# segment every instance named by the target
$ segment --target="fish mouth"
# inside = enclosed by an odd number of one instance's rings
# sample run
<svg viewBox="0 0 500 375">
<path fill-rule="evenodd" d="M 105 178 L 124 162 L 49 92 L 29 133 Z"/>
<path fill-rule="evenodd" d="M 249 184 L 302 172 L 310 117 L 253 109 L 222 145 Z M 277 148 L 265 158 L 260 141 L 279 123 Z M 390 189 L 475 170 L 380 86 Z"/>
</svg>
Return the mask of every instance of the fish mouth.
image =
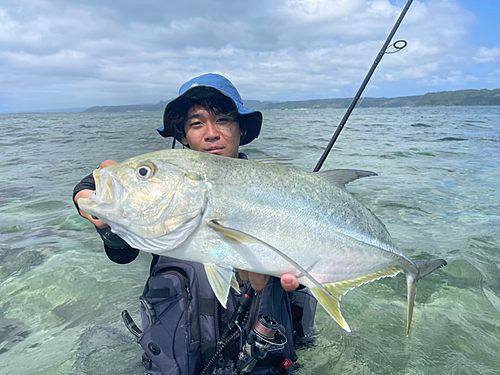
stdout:
<svg viewBox="0 0 500 375">
<path fill-rule="evenodd" d="M 123 196 L 124 188 L 117 179 L 114 179 L 110 173 L 105 169 L 100 169 L 93 172 L 96 186 L 96 196 L 101 203 L 109 202 L 112 203 L 118 199 Z"/>
<path fill-rule="evenodd" d="M 96 169 L 93 173 L 95 184 L 95 191 L 87 198 L 79 198 L 78 203 L 79 207 L 84 211 L 102 220 L 108 219 L 109 213 L 112 212 L 116 204 L 116 200 L 123 194 L 124 187 L 115 179 L 113 179 L 109 172 L 104 169 Z"/>
</svg>

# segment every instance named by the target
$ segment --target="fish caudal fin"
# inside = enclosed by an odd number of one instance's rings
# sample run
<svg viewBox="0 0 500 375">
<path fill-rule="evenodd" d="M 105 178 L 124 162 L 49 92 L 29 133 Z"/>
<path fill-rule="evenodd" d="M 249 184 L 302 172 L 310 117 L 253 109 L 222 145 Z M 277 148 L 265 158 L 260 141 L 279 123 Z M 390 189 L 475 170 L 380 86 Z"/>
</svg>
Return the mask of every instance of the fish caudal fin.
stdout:
<svg viewBox="0 0 500 375">
<path fill-rule="evenodd" d="M 446 261 L 442 259 L 434 259 L 436 260 L 431 260 L 415 261 L 413 262 L 417 268 L 419 272 L 418 274 L 418 278 L 419 280 L 424 277 L 431 273 L 437 269 L 447 265 Z"/>
<path fill-rule="evenodd" d="M 407 328 L 406 333 L 407 337 L 409 336 L 409 332 L 410 330 L 413 312 L 415 299 L 416 295 L 416 284 L 417 280 L 413 274 L 409 273 L 406 274 L 407 282 L 407 299 L 408 303 L 407 316 Z"/>
<path fill-rule="evenodd" d="M 410 329 L 413 313 L 414 305 L 416 294 L 416 285 L 417 281 L 431 273 L 437 269 L 443 267 L 448 263 L 442 259 L 436 259 L 434 260 L 414 261 L 413 263 L 418 270 L 418 276 L 410 273 L 406 273 L 407 281 L 407 299 L 408 303 L 407 322 L 407 330 L 406 334 L 408 337 Z"/>
<path fill-rule="evenodd" d="M 358 286 L 386 277 L 392 277 L 404 270 L 399 266 L 390 266 L 378 271 L 352 279 L 322 285 L 329 293 L 325 293 L 322 289 L 313 286 L 310 290 L 318 301 L 341 327 L 348 332 L 351 332 L 349 326 L 341 314 L 339 301 L 342 295 L 346 294 L 350 290 Z"/>
</svg>

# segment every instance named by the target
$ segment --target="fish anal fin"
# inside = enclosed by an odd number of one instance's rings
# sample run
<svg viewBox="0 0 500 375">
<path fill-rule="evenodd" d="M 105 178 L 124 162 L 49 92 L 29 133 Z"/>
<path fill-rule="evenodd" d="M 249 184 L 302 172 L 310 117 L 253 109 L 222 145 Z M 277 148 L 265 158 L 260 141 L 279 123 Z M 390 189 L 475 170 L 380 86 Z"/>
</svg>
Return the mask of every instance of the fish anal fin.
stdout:
<svg viewBox="0 0 500 375">
<path fill-rule="evenodd" d="M 229 292 L 230 287 L 233 286 L 234 287 L 233 275 L 234 273 L 232 268 L 225 268 L 218 266 L 214 264 L 204 264 L 205 269 L 207 277 L 214 293 L 221 304 L 226 309 L 227 300 Z"/>
<path fill-rule="evenodd" d="M 323 284 L 323 286 L 331 295 L 326 294 L 317 287 L 311 288 L 311 291 L 318 301 L 336 321 L 340 326 L 348 332 L 350 332 L 350 328 L 341 313 L 339 303 L 341 296 L 345 294 L 350 290 L 358 286 L 386 277 L 393 277 L 402 271 L 401 266 L 390 266 L 366 275 L 365 275 L 351 279 L 330 283 Z"/>
<path fill-rule="evenodd" d="M 317 300 L 330 315 L 342 328 L 348 332 L 351 332 L 349 326 L 341 314 L 339 301 L 333 298 L 332 298 L 330 294 L 326 293 L 318 287 L 313 287 L 309 289 Z"/>
<path fill-rule="evenodd" d="M 365 284 L 387 277 L 393 277 L 404 270 L 399 266 L 390 266 L 366 275 L 365 275 L 351 279 L 325 284 L 322 285 L 333 295 L 340 300 L 340 297 L 356 287 Z"/>
</svg>

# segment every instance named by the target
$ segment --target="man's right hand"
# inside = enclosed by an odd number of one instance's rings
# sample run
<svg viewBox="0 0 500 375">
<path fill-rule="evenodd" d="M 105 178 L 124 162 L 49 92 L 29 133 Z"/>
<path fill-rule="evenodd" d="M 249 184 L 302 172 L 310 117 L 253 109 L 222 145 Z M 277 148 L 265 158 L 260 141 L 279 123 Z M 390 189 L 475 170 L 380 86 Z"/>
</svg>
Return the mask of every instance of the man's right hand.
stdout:
<svg viewBox="0 0 500 375">
<path fill-rule="evenodd" d="M 87 219 L 98 228 L 102 229 L 108 227 L 108 225 L 102 221 L 93 217 L 79 208 L 79 212 L 81 216 Z M 88 198 L 94 192 L 93 190 L 85 189 L 86 190 L 82 190 L 75 195 L 74 200 L 77 204 L 78 206 L 78 199 L 81 198 Z M 115 161 L 111 160 L 107 160 L 101 164 L 99 168 L 100 169 L 102 169 L 110 165 L 119 164 Z"/>
<path fill-rule="evenodd" d="M 81 209 L 79 207 L 79 212 L 81 216 L 87 219 L 98 228 L 102 229 L 108 227 L 108 225 L 102 221 L 98 219 L 94 219 L 91 215 L 85 212 Z M 91 190 L 82 190 L 76 194 L 74 199 L 75 203 L 79 204 L 78 203 L 78 199 L 81 198 L 88 198 L 95 191 Z"/>
</svg>

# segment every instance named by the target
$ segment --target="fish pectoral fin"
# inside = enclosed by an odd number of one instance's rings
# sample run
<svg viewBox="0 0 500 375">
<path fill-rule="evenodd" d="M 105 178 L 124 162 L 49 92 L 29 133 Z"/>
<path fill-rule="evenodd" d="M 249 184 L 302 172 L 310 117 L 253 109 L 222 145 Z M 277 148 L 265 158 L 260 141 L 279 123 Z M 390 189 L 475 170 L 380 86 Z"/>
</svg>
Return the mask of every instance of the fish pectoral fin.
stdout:
<svg viewBox="0 0 500 375">
<path fill-rule="evenodd" d="M 321 259 L 316 260 L 313 264 L 312 264 L 308 267 L 307 267 L 306 271 L 309 273 L 316 265 L 319 261 Z M 301 273 L 297 275 L 296 274 L 297 279 L 298 279 L 304 276 L 306 276 Z"/>
<path fill-rule="evenodd" d="M 311 290 L 317 299 L 340 325 L 345 329 L 349 331 L 349 327 L 340 314 L 339 305 L 340 299 L 333 295 L 322 285 L 305 269 L 283 252 L 271 245 L 251 235 L 238 230 L 223 226 L 213 219 L 206 224 L 213 229 L 235 240 L 242 242 L 251 242 L 260 244 L 269 248 L 270 249 L 298 270 L 300 276 L 306 278 L 313 286 Z M 310 269 L 315 265 L 313 264 Z"/>
<path fill-rule="evenodd" d="M 355 278 L 321 285 L 331 294 L 329 295 L 320 290 L 316 287 L 311 288 L 311 291 L 318 301 L 327 311 L 342 328 L 349 332 L 350 332 L 350 328 L 340 312 L 340 298 L 350 290 L 361 285 L 386 277 L 392 277 L 404 270 L 399 266 L 390 266 L 375 272 Z M 331 298 L 332 295 L 335 298 Z"/>
<path fill-rule="evenodd" d="M 262 243 L 267 246 L 264 242 L 250 235 L 238 230 L 223 226 L 215 220 L 211 220 L 207 221 L 207 225 L 216 231 L 236 241 L 244 243 L 246 242 L 257 243 Z"/>
<path fill-rule="evenodd" d="M 205 269 L 207 277 L 214 293 L 221 304 L 225 308 L 226 308 L 229 291 L 231 286 L 234 287 L 233 280 L 234 272 L 232 268 L 224 268 L 214 264 L 204 264 Z M 239 291 L 239 286 L 237 290 Z"/>
</svg>

